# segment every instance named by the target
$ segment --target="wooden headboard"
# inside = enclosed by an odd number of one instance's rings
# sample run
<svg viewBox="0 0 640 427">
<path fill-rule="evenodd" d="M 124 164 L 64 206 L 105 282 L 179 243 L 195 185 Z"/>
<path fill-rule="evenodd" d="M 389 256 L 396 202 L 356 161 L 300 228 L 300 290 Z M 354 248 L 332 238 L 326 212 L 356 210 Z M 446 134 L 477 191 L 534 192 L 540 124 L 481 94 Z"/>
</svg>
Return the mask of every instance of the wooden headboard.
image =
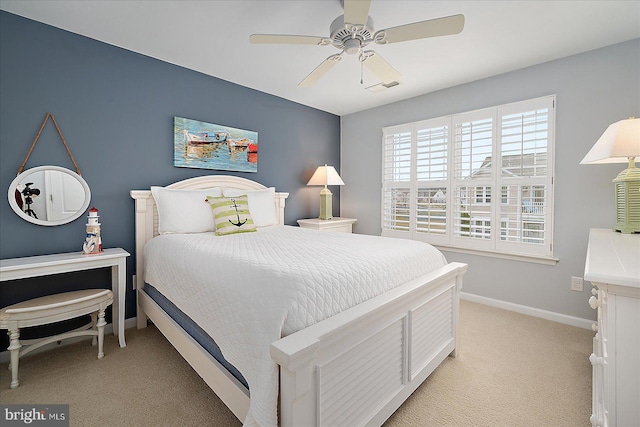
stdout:
<svg viewBox="0 0 640 427">
<path fill-rule="evenodd" d="M 158 214 L 155 202 L 150 190 L 131 190 L 130 195 L 135 201 L 135 237 L 136 259 L 136 287 L 141 290 L 144 282 L 144 246 L 149 240 L 158 235 Z M 259 190 L 268 188 L 260 183 L 244 178 L 224 175 L 208 175 L 188 179 L 174 183 L 165 187 L 172 189 L 187 189 L 194 190 L 218 187 L 230 189 L 251 190 Z M 285 201 L 290 193 L 276 192 L 275 197 L 278 224 L 284 225 L 284 215 Z"/>
</svg>

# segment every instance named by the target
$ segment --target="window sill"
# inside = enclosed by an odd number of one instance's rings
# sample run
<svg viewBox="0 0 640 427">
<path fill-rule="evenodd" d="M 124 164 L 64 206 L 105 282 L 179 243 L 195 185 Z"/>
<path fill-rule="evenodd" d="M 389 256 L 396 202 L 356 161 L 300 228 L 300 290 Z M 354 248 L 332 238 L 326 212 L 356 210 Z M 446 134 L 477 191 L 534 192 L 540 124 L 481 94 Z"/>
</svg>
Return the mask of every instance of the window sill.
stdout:
<svg viewBox="0 0 640 427">
<path fill-rule="evenodd" d="M 495 251 L 491 251 L 453 247 L 442 245 L 436 245 L 432 245 L 442 251 L 461 253 L 481 256 L 485 256 L 510 260 L 533 263 L 547 265 L 555 265 L 559 262 L 558 258 L 546 256 L 527 255 L 506 253 Z"/>
</svg>

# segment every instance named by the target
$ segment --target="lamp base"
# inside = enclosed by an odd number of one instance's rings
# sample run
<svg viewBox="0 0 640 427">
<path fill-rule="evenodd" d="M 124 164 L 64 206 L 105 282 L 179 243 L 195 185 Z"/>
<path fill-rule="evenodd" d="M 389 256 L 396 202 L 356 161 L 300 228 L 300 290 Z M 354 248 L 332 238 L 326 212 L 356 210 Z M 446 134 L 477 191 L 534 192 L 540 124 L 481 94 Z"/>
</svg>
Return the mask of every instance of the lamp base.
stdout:
<svg viewBox="0 0 640 427">
<path fill-rule="evenodd" d="M 636 168 L 632 160 L 630 160 L 629 167 L 621 172 L 613 181 L 615 186 L 616 216 L 616 223 L 614 230 L 625 234 L 636 233 L 640 233 L 640 169 Z"/>
<path fill-rule="evenodd" d="M 320 212 L 319 219 L 324 220 L 332 220 L 332 194 L 330 190 L 325 187 L 320 193 Z"/>
</svg>

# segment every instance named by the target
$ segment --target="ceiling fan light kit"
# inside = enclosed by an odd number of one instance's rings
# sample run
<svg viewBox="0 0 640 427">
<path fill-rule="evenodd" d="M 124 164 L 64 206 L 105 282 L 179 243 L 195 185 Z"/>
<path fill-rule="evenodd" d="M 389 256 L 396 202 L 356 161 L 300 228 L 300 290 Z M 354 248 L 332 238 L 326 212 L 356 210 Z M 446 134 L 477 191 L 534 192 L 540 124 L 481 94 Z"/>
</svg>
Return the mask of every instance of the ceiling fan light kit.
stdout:
<svg viewBox="0 0 640 427">
<path fill-rule="evenodd" d="M 392 87 L 398 86 L 400 84 L 397 80 L 389 83 L 380 83 L 364 88 L 366 89 L 373 93 L 378 93 L 383 91 Z"/>
<path fill-rule="evenodd" d="M 382 45 L 406 41 L 450 35 L 457 34 L 463 30 L 465 20 L 463 15 L 456 15 L 417 22 L 381 30 L 374 32 L 374 20 L 368 15 L 371 0 L 343 0 L 344 14 L 334 19 L 330 26 L 330 37 L 266 34 L 254 34 L 250 36 L 250 42 L 256 44 L 305 44 L 321 46 L 331 45 L 340 50 L 339 54 L 332 55 L 327 58 L 297 85 L 301 87 L 311 87 L 333 68 L 341 59 L 345 52 L 350 55 L 359 54 L 359 59 L 361 66 L 365 66 L 380 79 L 381 83 L 366 88 L 373 92 L 378 92 L 397 85 L 401 75 L 385 60 L 375 51 L 363 49 L 372 42 Z M 378 90 L 371 89 L 383 85 Z"/>
</svg>

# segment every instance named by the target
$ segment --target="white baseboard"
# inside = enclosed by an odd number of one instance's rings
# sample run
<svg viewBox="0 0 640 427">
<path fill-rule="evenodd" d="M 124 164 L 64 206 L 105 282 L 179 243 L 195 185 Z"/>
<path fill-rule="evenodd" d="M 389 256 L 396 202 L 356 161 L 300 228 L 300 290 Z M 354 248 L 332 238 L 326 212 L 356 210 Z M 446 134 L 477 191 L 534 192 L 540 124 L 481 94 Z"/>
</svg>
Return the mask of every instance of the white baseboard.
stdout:
<svg viewBox="0 0 640 427">
<path fill-rule="evenodd" d="M 23 357 L 28 357 L 31 355 L 36 354 L 56 348 L 72 344 L 86 340 L 91 340 L 93 337 L 86 336 L 84 337 L 77 337 L 65 339 L 61 341 L 51 343 L 34 350 Z M 10 352 L 7 350 L 0 352 L 0 363 L 5 363 L 10 361 Z M 125 319 L 125 329 L 134 328 L 136 327 L 136 317 Z M 113 323 L 108 323 L 105 327 L 105 335 L 112 334 L 113 332 Z"/>
<path fill-rule="evenodd" d="M 586 329 L 591 329 L 592 325 L 595 321 L 544 310 L 522 305 L 494 299 L 464 292 L 460 292 L 460 297 L 461 299 L 498 308 L 540 318 Z"/>
</svg>

